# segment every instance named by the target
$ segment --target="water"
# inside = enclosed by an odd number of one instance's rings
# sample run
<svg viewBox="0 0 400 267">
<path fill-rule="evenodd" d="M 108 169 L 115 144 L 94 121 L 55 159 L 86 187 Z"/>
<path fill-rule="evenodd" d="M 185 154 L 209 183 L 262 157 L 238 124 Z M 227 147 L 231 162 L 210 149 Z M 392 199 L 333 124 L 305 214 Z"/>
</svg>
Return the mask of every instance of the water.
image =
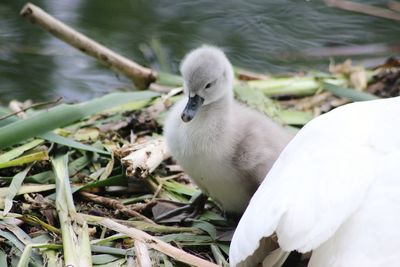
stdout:
<svg viewBox="0 0 400 267">
<path fill-rule="evenodd" d="M 225 50 L 234 65 L 256 71 L 276 73 L 294 71 L 304 71 L 315 68 L 326 69 L 330 58 L 300 58 L 293 56 L 306 49 L 328 47 L 382 43 L 387 44 L 400 44 L 400 26 L 399 22 L 357 14 L 328 7 L 321 1 L 280 0 L 222 1 L 205 0 L 187 1 L 165 0 L 119 0 L 115 1 L 85 0 L 46 0 L 33 2 L 69 25 L 109 47 L 141 64 L 177 73 L 179 61 L 187 51 L 204 43 L 218 45 Z M 35 26 L 18 16 L 19 12 L 25 2 L 18 0 L 0 0 L 0 102 L 5 103 L 12 99 L 24 100 L 29 98 L 36 101 L 54 99 L 61 96 L 67 101 L 82 101 L 121 88 L 133 89 L 130 81 L 123 77 L 119 76 Z M 393 55 L 389 52 L 377 55 L 359 56 L 355 60 L 361 60 L 377 57 L 382 58 Z M 387 1 L 375 1 L 369 0 L 362 3 L 383 5 Z M 156 61 L 147 51 L 161 51 Z"/>
</svg>

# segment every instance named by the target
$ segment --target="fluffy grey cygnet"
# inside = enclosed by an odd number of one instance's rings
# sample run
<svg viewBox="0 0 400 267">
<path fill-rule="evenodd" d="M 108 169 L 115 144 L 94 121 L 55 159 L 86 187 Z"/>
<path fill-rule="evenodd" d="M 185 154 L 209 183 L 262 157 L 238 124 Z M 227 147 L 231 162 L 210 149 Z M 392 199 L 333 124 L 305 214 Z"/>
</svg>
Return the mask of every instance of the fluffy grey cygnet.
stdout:
<svg viewBox="0 0 400 267">
<path fill-rule="evenodd" d="M 293 136 L 269 118 L 235 101 L 233 95 L 233 68 L 223 52 L 218 47 L 204 46 L 190 52 L 183 60 L 180 70 L 184 80 L 184 92 L 186 97 L 175 105 L 169 113 L 165 123 L 164 132 L 168 147 L 173 157 L 201 189 L 204 193 L 212 198 L 220 204 L 226 212 L 237 214 L 243 213 L 251 197 L 270 169 L 282 150 Z"/>
</svg>

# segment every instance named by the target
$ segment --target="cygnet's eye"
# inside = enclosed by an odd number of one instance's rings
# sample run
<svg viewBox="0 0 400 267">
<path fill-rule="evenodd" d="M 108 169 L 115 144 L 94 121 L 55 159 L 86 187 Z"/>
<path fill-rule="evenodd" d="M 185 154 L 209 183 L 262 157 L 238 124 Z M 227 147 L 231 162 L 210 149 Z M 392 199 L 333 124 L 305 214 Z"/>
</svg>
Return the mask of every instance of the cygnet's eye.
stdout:
<svg viewBox="0 0 400 267">
<path fill-rule="evenodd" d="M 206 84 L 205 88 L 207 89 L 214 85 L 216 81 L 217 80 L 210 82 Z"/>
</svg>

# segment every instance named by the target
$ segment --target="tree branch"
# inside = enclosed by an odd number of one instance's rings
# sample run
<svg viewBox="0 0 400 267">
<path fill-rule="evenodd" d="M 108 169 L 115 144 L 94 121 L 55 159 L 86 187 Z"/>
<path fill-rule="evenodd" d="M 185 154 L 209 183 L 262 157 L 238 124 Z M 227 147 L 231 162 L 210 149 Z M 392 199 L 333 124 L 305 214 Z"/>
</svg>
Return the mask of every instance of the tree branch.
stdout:
<svg viewBox="0 0 400 267">
<path fill-rule="evenodd" d="M 140 65 L 122 56 L 78 32 L 50 15 L 38 7 L 28 2 L 23 8 L 20 13 L 20 15 L 29 20 L 32 24 L 36 24 L 46 30 L 51 34 L 83 52 L 95 58 L 105 65 L 126 76 L 131 79 L 138 88 L 143 89 L 147 88 L 156 78 L 156 73 L 151 70 Z"/>
</svg>

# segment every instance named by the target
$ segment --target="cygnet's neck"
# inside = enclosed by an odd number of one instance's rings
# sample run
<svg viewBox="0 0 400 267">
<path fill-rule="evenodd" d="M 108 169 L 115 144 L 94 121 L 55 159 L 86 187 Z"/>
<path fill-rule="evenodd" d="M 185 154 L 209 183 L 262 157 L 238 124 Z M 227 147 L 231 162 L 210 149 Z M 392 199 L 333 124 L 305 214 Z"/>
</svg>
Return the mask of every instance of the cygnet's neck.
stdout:
<svg viewBox="0 0 400 267">
<path fill-rule="evenodd" d="M 217 100 L 210 103 L 206 105 L 202 106 L 199 112 L 201 117 L 207 116 L 220 117 L 218 116 L 225 117 L 229 117 L 231 113 L 234 100 L 233 95 L 233 94 L 230 90 L 229 93 L 227 93 Z"/>
</svg>

